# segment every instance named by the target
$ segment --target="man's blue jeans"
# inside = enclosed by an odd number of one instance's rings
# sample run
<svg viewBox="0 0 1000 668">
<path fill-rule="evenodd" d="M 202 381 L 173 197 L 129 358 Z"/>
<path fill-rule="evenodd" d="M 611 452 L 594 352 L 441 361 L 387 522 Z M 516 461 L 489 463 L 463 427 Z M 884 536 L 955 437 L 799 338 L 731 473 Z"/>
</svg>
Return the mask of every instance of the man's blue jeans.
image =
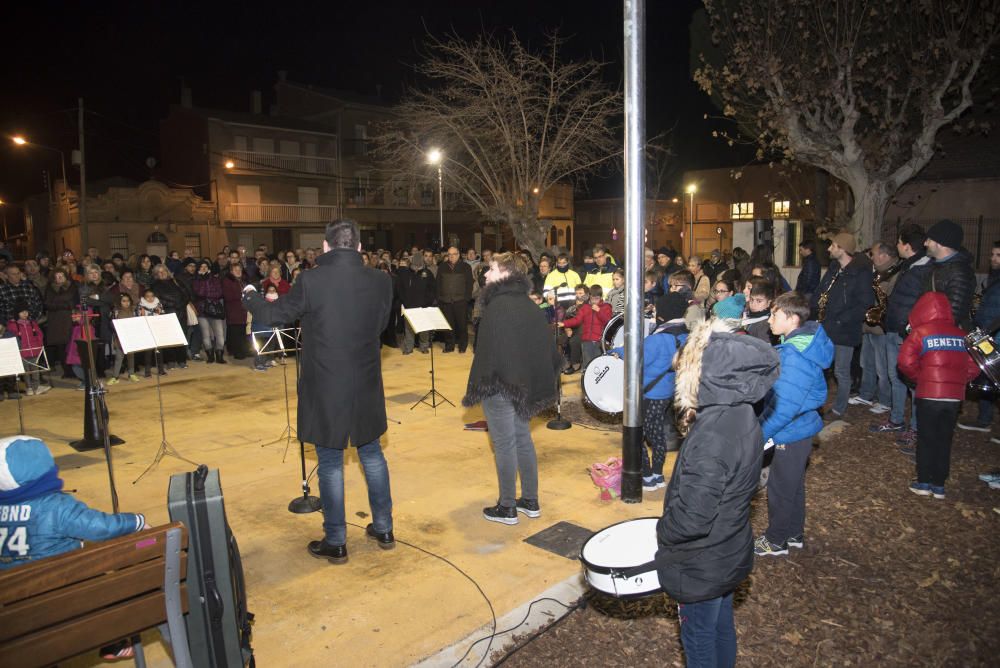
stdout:
<svg viewBox="0 0 1000 668">
<path fill-rule="evenodd" d="M 715 668 L 719 666 L 729 667 L 735 665 L 737 643 L 733 611 L 733 592 L 724 596 L 694 603 L 678 605 L 678 614 L 680 623 L 681 639 L 684 650 L 687 668 Z"/>
<path fill-rule="evenodd" d="M 890 382 L 892 399 L 889 417 L 890 421 L 895 424 L 903 424 L 905 420 L 905 410 L 907 395 L 912 393 L 900 378 L 897 365 L 899 350 L 903 339 L 898 333 L 890 332 L 885 335 L 885 353 L 887 374 Z M 910 430 L 917 431 L 917 417 L 915 408 L 911 408 Z"/>
<path fill-rule="evenodd" d="M 892 402 L 891 391 L 891 385 L 887 373 L 886 346 L 885 335 L 864 333 L 861 354 L 862 381 L 859 390 L 859 396 L 870 401 L 874 400 L 883 405 L 891 407 Z"/>
<path fill-rule="evenodd" d="M 344 449 L 316 446 L 318 461 L 318 485 L 324 517 L 323 525 L 326 544 L 338 546 L 346 544 L 346 522 L 344 504 L 344 482 L 343 469 Z M 375 530 L 380 533 L 392 532 L 392 505 L 388 467 L 380 446 L 380 441 L 376 440 L 356 448 L 367 484 L 369 501 Z"/>
<path fill-rule="evenodd" d="M 854 351 L 854 346 L 835 345 L 834 374 L 837 384 L 837 388 L 832 409 L 842 416 L 846 411 L 852 382 L 851 367 Z"/>
</svg>

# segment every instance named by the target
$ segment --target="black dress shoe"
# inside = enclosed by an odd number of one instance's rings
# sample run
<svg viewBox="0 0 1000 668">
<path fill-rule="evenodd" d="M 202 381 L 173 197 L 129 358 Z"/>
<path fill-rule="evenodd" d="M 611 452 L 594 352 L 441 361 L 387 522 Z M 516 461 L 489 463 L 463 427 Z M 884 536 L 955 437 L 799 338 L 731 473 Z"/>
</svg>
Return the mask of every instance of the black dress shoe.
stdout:
<svg viewBox="0 0 1000 668">
<path fill-rule="evenodd" d="M 310 555 L 318 559 L 327 558 L 332 564 L 345 564 L 348 560 L 346 545 L 332 546 L 321 540 L 322 541 L 311 541 L 307 548 Z"/>
<path fill-rule="evenodd" d="M 370 538 L 377 540 L 380 548 L 387 550 L 394 548 L 395 544 L 394 536 L 392 531 L 381 533 L 376 531 L 373 524 L 369 523 L 366 528 L 366 535 Z"/>
</svg>

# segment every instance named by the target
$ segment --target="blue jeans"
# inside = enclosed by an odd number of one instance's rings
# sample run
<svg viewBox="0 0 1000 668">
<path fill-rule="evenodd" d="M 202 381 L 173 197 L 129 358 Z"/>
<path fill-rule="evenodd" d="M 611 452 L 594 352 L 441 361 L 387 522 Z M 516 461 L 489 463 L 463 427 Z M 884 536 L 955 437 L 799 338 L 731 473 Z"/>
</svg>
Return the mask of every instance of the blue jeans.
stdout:
<svg viewBox="0 0 1000 668">
<path fill-rule="evenodd" d="M 318 485 L 324 517 L 323 525 L 326 543 L 337 546 L 346 544 L 346 522 L 344 506 L 344 482 L 343 469 L 344 449 L 316 446 L 318 461 Z M 392 505 L 388 467 L 380 446 L 380 441 L 376 440 L 356 448 L 367 484 L 369 501 L 374 527 L 377 532 L 385 533 L 393 530 L 392 517 Z"/>
<path fill-rule="evenodd" d="M 885 335 L 885 348 L 886 368 L 891 388 L 892 401 L 889 417 L 890 421 L 895 424 L 903 424 L 905 420 L 905 410 L 907 395 L 911 395 L 911 400 L 913 393 L 900 378 L 897 366 L 898 354 L 903 339 L 898 333 L 890 332 Z M 917 431 L 917 417 L 915 408 L 911 408 L 911 414 L 910 427 L 913 431 Z M 912 407 L 916 404 L 911 402 Z"/>
<path fill-rule="evenodd" d="M 852 382 L 851 371 L 851 366 L 854 350 L 852 346 L 835 345 L 834 374 L 837 384 L 837 389 L 832 409 L 842 416 L 846 411 Z"/>
<path fill-rule="evenodd" d="M 861 355 L 862 378 L 858 396 L 868 400 L 877 400 L 881 405 L 892 406 L 891 386 L 887 373 L 887 366 L 885 350 L 887 346 L 884 335 L 869 333 L 864 333 Z"/>
<path fill-rule="evenodd" d="M 483 400 L 482 405 L 489 428 L 489 436 L 493 445 L 499 490 L 499 503 L 507 508 L 514 507 L 517 498 L 516 489 L 516 480 L 520 475 L 521 485 L 521 497 L 528 500 L 538 500 L 538 478 L 537 459 L 534 444 L 531 437 L 529 420 L 517 415 L 512 402 L 497 395 L 493 395 Z"/>
<path fill-rule="evenodd" d="M 681 631 L 681 639 L 684 650 L 687 668 L 703 668 L 730 667 L 735 665 L 737 643 L 735 629 L 733 610 L 733 593 L 727 595 L 695 603 L 677 605 Z"/>
<path fill-rule="evenodd" d="M 994 400 L 990 399 L 980 399 L 978 402 L 978 416 L 975 423 L 979 426 L 990 427 L 993 421 L 994 407 Z"/>
</svg>

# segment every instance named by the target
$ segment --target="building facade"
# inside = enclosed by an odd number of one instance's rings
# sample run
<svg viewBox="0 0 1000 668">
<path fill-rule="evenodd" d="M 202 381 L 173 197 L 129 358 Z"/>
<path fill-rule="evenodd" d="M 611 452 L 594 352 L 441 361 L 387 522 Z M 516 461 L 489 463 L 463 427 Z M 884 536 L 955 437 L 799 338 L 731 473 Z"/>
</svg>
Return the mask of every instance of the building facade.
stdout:
<svg viewBox="0 0 1000 668">
<path fill-rule="evenodd" d="M 577 200 L 575 208 L 576 251 L 573 256 L 576 262 L 582 261 L 584 254 L 590 252 L 598 242 L 608 249 L 615 258 L 624 258 L 625 220 L 625 203 L 623 198 Z M 670 200 L 647 199 L 645 204 L 644 245 L 649 248 L 670 247 L 680 249 L 682 205 L 677 198 Z"/>
</svg>

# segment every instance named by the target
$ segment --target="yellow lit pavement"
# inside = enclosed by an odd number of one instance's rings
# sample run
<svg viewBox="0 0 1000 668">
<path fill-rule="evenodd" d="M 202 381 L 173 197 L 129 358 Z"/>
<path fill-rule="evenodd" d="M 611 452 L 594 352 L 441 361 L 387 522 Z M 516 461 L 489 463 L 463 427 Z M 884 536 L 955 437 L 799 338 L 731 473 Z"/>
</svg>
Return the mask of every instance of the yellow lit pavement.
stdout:
<svg viewBox="0 0 1000 668">
<path fill-rule="evenodd" d="M 349 562 L 339 567 L 307 555 L 306 542 L 321 538 L 321 513 L 298 515 L 287 512 L 287 503 L 301 492 L 297 441 L 285 452 L 285 442 L 262 445 L 279 437 L 286 423 L 280 367 L 258 374 L 239 362 L 221 366 L 192 362 L 189 369 L 171 371 L 163 383 L 167 440 L 185 457 L 220 469 L 228 517 L 241 549 L 246 575 L 250 610 L 255 614 L 254 645 L 259 666 L 408 666 L 468 637 L 490 621 L 489 609 L 473 585 L 447 564 L 402 544 L 387 552 L 363 535 L 369 512 L 363 476 L 353 449 L 346 462 L 346 504 L 348 527 Z M 567 431 L 549 431 L 541 419 L 531 423 L 539 461 L 541 517 L 510 527 L 482 520 L 481 509 L 497 501 L 496 476 L 487 433 L 463 431 L 463 424 L 482 419 L 481 410 L 460 407 L 472 354 L 435 354 L 437 389 L 457 406 L 410 406 L 430 388 L 430 357 L 417 352 L 405 357 L 396 349 L 383 350 L 383 368 L 388 414 L 394 420 L 382 442 L 390 468 L 396 537 L 450 560 L 481 585 L 499 617 L 538 597 L 541 593 L 580 571 L 580 564 L 522 541 L 561 520 L 595 530 L 624 519 L 660 514 L 664 490 L 647 495 L 641 504 L 602 502 L 586 471 L 588 465 L 620 453 L 621 433 L 574 427 Z M 137 484 L 131 483 L 152 460 L 161 438 L 154 382 L 111 386 L 108 397 L 112 431 L 127 441 L 114 449 L 114 466 L 122 510 L 145 513 L 151 525 L 167 522 L 166 493 L 169 475 L 194 468 L 170 456 Z M 91 506 L 111 510 L 103 452 L 76 453 L 66 443 L 82 436 L 83 393 L 59 387 L 43 396 L 23 398 L 26 431 L 49 443 L 69 490 Z M 0 433 L 11 434 L 18 430 L 16 401 L 0 402 Z M 146 633 L 150 666 L 171 666 L 155 633 Z M 579 375 L 563 383 L 570 401 L 579 401 Z M 72 661 L 73 666 L 101 665 L 95 654 Z M 294 364 L 287 366 L 294 426 Z M 316 458 L 307 445 L 307 464 L 311 470 Z"/>
</svg>

